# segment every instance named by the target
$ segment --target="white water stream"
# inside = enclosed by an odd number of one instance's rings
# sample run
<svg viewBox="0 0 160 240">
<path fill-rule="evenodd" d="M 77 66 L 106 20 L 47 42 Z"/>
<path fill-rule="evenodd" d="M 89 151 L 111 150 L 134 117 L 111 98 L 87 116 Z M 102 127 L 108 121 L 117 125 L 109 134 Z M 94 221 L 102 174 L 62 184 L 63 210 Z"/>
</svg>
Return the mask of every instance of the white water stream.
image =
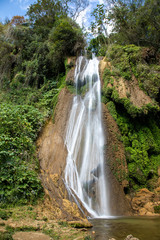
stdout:
<svg viewBox="0 0 160 240">
<path fill-rule="evenodd" d="M 77 95 L 74 97 L 67 130 L 65 143 L 68 151 L 68 156 L 66 160 L 65 181 L 67 187 L 71 193 L 73 192 L 80 199 L 84 206 L 91 215 L 93 217 L 105 217 L 110 216 L 108 197 L 107 185 L 105 177 L 104 162 L 103 150 L 104 144 L 104 140 L 102 124 L 101 109 L 101 90 L 98 66 L 99 66 L 99 61 L 95 58 L 88 60 L 81 56 L 77 60 L 75 72 L 75 82 L 77 90 Z M 82 94 L 78 94 L 81 90 L 87 90 Z"/>
</svg>

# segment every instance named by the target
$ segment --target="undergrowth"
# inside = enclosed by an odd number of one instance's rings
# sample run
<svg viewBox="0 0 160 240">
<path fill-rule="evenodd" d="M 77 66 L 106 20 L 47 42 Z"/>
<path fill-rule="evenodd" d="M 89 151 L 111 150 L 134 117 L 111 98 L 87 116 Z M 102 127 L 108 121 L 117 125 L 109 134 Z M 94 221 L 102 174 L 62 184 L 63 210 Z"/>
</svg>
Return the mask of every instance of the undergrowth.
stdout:
<svg viewBox="0 0 160 240">
<path fill-rule="evenodd" d="M 158 178 L 157 169 L 160 164 L 160 152 L 159 148 L 160 144 L 160 129 L 159 96 L 160 76 L 159 78 L 160 68 L 155 59 L 149 60 L 145 54 L 147 54 L 147 49 L 133 45 L 119 46 L 121 45 L 110 45 L 107 51 L 106 56 L 107 60 L 111 62 L 112 67 L 105 69 L 103 76 L 103 81 L 104 83 L 102 91 L 102 100 L 107 106 L 111 114 L 117 123 L 122 136 L 121 139 L 124 143 L 129 173 L 129 177 L 130 189 L 136 190 L 142 187 L 147 187 L 152 190 Z M 134 76 L 138 80 L 139 86 L 142 90 L 152 98 L 153 103 L 147 104 L 140 108 L 136 107 L 130 100 L 130 95 L 128 92 L 127 97 L 120 98 L 115 86 L 115 81 L 118 86 L 121 77 L 130 84 Z"/>
<path fill-rule="evenodd" d="M 107 59 L 111 62 L 113 66 L 111 75 L 118 79 L 120 77 L 124 77 L 122 78 L 129 81 L 133 80 L 132 79 L 133 74 L 137 79 L 139 83 L 140 88 L 145 91 L 146 94 L 155 99 L 157 99 L 159 93 L 160 79 L 160 68 L 159 64 L 156 63 L 156 60 L 153 55 L 152 58 L 148 54 L 148 48 L 135 46 L 136 45 L 129 45 L 123 46 L 114 44 L 109 46 L 107 50 L 106 55 Z"/>
<path fill-rule="evenodd" d="M 0 183 L 0 206 L 11 204 L 12 205 L 34 203 L 38 200 L 37 199 L 43 196 L 43 189 L 41 185 L 41 182 L 38 176 L 39 172 L 39 162 L 36 156 L 36 147 L 35 142 L 37 138 L 38 134 L 41 130 L 46 119 L 54 115 L 54 111 L 57 103 L 59 92 L 65 84 L 64 82 L 65 76 L 61 75 L 56 81 L 48 81 L 39 89 L 31 88 L 20 83 L 17 85 L 10 86 L 10 88 L 4 88 L 0 92 L 0 99 L 1 103 L 0 110 L 0 164 L 1 168 Z"/>
<path fill-rule="evenodd" d="M 160 128 L 159 121 L 160 116 L 155 116 L 150 114 L 146 116 L 133 118 L 127 113 L 123 105 L 115 103 L 111 101 L 106 104 L 111 114 L 117 123 L 122 136 L 120 141 L 123 141 L 125 147 L 126 157 L 128 165 L 130 187 L 136 190 L 142 187 L 147 187 L 151 190 L 154 184 L 150 179 L 157 181 L 157 169 L 160 164 L 160 148 L 159 150 L 160 142 Z"/>
</svg>

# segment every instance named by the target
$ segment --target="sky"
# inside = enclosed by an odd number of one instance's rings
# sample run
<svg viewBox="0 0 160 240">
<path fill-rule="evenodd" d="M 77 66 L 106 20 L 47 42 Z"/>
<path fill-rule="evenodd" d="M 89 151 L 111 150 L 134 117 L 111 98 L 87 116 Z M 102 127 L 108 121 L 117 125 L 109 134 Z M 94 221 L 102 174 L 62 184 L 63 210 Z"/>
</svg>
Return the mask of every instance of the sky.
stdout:
<svg viewBox="0 0 160 240">
<path fill-rule="evenodd" d="M 17 15 L 24 16 L 26 13 L 27 9 L 29 6 L 29 5 L 34 3 L 36 1 L 34 0 L 0 0 L 0 21 L 4 21 L 7 16 L 10 20 L 13 16 Z"/>
<path fill-rule="evenodd" d="M 25 16 L 27 9 L 31 3 L 32 4 L 37 1 L 35 0 L 0 0 L 0 21 L 4 21 L 7 16 L 10 19 L 14 16 L 16 15 Z M 89 6 L 82 12 L 81 13 L 77 20 L 81 27 L 83 23 L 86 27 L 87 26 L 89 25 L 90 17 L 92 11 L 97 4 L 102 4 L 103 2 L 103 0 L 89 0 L 90 2 Z"/>
</svg>

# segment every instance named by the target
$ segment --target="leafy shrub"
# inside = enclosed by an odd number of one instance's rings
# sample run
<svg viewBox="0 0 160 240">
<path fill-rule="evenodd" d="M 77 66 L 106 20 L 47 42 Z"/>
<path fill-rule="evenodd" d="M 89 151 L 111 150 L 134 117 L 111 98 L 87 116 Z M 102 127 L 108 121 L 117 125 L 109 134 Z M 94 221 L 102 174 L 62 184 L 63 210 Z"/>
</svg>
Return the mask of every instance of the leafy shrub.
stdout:
<svg viewBox="0 0 160 240">
<path fill-rule="evenodd" d="M 154 206 L 154 212 L 159 214 L 160 212 L 160 205 L 156 206 Z"/>
<path fill-rule="evenodd" d="M 4 220 L 10 219 L 8 218 L 12 215 L 11 214 L 10 212 L 3 211 L 5 210 L 0 210 L 0 218 Z"/>
<path fill-rule="evenodd" d="M 120 76 L 127 80 L 131 80 L 133 74 L 138 80 L 140 88 L 146 92 L 149 96 L 156 99 L 158 94 L 159 94 L 160 78 L 160 69 L 158 64 L 149 64 L 144 58 L 144 52 L 148 52 L 146 51 L 149 50 L 143 47 L 139 47 L 132 44 L 133 45 L 128 45 L 124 46 L 118 45 L 112 44 L 114 45 L 109 46 L 107 52 L 106 51 L 106 56 L 108 59 L 112 64 L 115 70 L 114 71 L 118 78 L 120 74 Z"/>
<path fill-rule="evenodd" d="M 7 232 L 4 233 L 0 232 L 0 240 L 13 240 L 11 233 L 7 233 Z"/>
<path fill-rule="evenodd" d="M 1 104 L 0 115 L 0 162 L 1 166 L 0 187 L 0 199 L 1 203 L 15 203 L 20 202 L 25 203 L 29 201 L 34 202 L 42 192 L 42 189 L 38 175 L 35 171 L 32 166 L 32 160 L 34 156 L 35 150 L 34 141 L 37 137 L 37 133 L 40 129 L 42 125 L 43 121 L 43 115 L 36 109 L 32 106 L 26 105 L 19 106 L 19 105 L 4 104 Z"/>
<path fill-rule="evenodd" d="M 107 106 L 112 116 L 113 116 L 117 123 L 122 136 L 121 140 L 123 141 L 125 148 L 127 161 L 128 165 L 129 175 L 129 179 L 131 187 L 136 190 L 141 187 L 147 187 L 152 188 L 151 184 L 147 181 L 157 176 L 157 169 L 160 164 L 160 152 L 159 148 L 160 140 L 160 135 L 159 118 L 156 119 L 153 115 L 149 114 L 147 116 L 132 118 L 127 112 L 123 105 L 111 102 L 107 102 Z"/>
</svg>

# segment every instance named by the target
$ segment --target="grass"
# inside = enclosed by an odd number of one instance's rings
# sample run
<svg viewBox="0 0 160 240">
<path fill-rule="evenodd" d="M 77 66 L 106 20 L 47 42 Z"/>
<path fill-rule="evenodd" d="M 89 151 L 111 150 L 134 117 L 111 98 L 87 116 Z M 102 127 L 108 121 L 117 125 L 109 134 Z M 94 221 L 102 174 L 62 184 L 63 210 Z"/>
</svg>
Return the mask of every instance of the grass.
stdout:
<svg viewBox="0 0 160 240">
<path fill-rule="evenodd" d="M 21 232 L 19 231 L 28 232 L 41 232 L 47 235 L 52 239 L 57 240 L 73 240 L 80 237 L 86 240 L 90 240 L 91 238 L 87 233 L 87 231 L 81 231 L 81 229 L 78 229 L 74 227 L 76 226 L 71 226 L 66 222 L 68 221 L 56 220 L 50 219 L 49 215 L 44 215 L 42 210 L 41 210 L 40 206 L 36 205 L 28 205 L 23 206 L 17 206 L 13 207 L 9 206 L 4 209 L 0 209 L 1 212 L 3 212 L 3 217 L 4 215 L 6 219 L 0 224 L 0 226 L 3 226 L 6 232 L 4 233 L 0 233 L 0 240 L 12 240 L 15 232 Z M 45 214 L 47 214 L 46 211 Z M 9 218 L 9 223 L 8 221 Z"/>
</svg>

